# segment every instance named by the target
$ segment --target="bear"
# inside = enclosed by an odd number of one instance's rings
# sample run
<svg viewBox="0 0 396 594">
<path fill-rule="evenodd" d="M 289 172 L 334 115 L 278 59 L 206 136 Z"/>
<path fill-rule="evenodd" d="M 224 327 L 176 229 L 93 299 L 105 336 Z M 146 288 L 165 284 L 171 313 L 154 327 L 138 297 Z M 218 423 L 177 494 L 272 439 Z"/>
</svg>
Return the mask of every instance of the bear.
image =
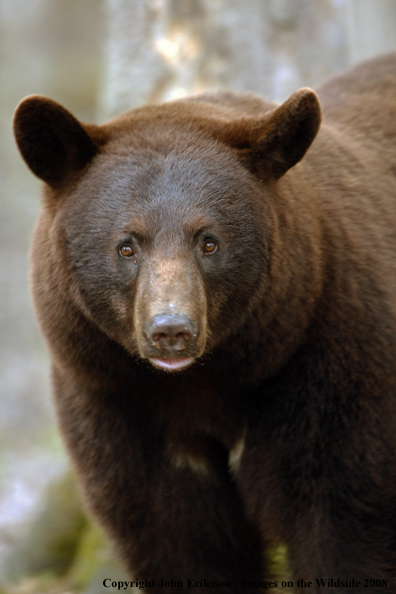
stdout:
<svg viewBox="0 0 396 594">
<path fill-rule="evenodd" d="M 253 95 L 221 91 L 140 107 L 99 125 L 81 123 L 66 109 L 46 97 L 29 96 L 20 103 L 14 117 L 15 138 L 22 156 L 34 174 L 43 181 L 43 201 L 31 248 L 31 283 L 36 314 L 51 355 L 54 395 L 60 429 L 80 480 L 89 509 L 108 533 L 132 578 L 145 581 L 146 591 L 238 593 L 282 585 L 271 580 L 269 556 L 275 546 L 286 546 L 292 586 L 302 592 L 396 592 L 396 53 L 372 59 L 328 80 L 315 91 L 303 87 L 279 106 Z"/>
</svg>

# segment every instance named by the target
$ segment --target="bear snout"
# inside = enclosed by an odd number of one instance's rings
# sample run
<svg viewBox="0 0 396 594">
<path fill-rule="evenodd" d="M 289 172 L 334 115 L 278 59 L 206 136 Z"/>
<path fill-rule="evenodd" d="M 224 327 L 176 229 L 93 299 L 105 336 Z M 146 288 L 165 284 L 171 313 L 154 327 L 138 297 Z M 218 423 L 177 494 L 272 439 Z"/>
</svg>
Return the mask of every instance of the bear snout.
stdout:
<svg viewBox="0 0 396 594">
<path fill-rule="evenodd" d="M 157 349 L 165 353 L 174 354 L 184 350 L 189 346 L 193 347 L 197 336 L 197 332 L 194 324 L 188 315 L 172 314 L 173 315 L 164 314 L 154 316 L 147 326 L 146 335 L 149 341 Z"/>
<path fill-rule="evenodd" d="M 134 320 L 134 329 L 140 356 L 149 361 L 156 367 L 169 371 L 179 370 L 192 364 L 204 351 L 207 338 L 207 307 L 205 290 L 202 276 L 197 268 L 191 266 L 191 261 L 187 258 L 167 258 L 158 253 L 146 261 L 139 274 L 135 297 Z"/>
<path fill-rule="evenodd" d="M 167 313 L 163 313 L 154 316 L 146 326 L 144 334 L 148 346 L 147 350 L 152 352 L 147 357 L 154 366 L 167 371 L 173 371 L 180 370 L 192 364 L 199 353 L 197 351 L 197 338 L 199 334 L 198 326 L 187 314 Z"/>
</svg>

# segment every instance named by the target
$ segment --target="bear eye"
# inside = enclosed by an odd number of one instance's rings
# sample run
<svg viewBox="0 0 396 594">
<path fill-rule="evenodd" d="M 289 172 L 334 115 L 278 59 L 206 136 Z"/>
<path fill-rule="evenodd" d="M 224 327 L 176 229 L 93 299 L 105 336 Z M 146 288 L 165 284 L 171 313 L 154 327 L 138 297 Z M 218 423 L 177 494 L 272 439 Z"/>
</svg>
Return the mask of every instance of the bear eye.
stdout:
<svg viewBox="0 0 396 594">
<path fill-rule="evenodd" d="M 203 253 L 207 255 L 211 255 L 215 253 L 216 252 L 218 248 L 218 244 L 217 243 L 214 239 L 210 238 L 211 239 L 206 239 L 203 246 Z"/>
<path fill-rule="evenodd" d="M 128 245 L 124 245 L 119 248 L 119 253 L 122 257 L 126 258 L 130 258 L 134 256 L 134 251 L 132 247 Z"/>
</svg>

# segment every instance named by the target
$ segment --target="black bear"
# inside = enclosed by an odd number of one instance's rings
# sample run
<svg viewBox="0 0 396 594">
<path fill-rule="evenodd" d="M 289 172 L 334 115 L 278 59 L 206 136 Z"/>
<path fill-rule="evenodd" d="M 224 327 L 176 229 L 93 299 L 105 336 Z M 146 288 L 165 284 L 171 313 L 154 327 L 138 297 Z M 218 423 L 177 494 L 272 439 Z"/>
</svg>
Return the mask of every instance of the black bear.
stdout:
<svg viewBox="0 0 396 594">
<path fill-rule="evenodd" d="M 136 109 L 100 126 L 82 124 L 56 102 L 40 96 L 27 97 L 17 109 L 13 126 L 20 151 L 31 170 L 45 182 L 42 208 L 31 250 L 33 296 L 37 315 L 53 360 L 53 383 L 61 431 L 78 472 L 90 508 L 113 539 L 132 576 L 148 580 L 152 592 L 161 592 L 161 580 L 169 580 L 168 592 L 242 592 L 258 590 L 268 576 L 265 550 L 284 542 L 295 586 L 301 591 L 318 592 L 325 578 L 327 591 L 396 593 L 396 53 L 368 62 L 330 80 L 316 91 L 301 88 L 279 107 L 254 96 L 219 92 Z"/>
</svg>

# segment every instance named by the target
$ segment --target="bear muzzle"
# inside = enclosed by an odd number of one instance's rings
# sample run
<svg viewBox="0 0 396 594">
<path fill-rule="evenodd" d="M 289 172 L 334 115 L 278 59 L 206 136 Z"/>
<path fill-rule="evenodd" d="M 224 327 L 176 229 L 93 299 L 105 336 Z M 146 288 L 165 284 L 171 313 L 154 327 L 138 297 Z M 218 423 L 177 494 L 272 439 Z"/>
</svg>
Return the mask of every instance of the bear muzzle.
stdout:
<svg viewBox="0 0 396 594">
<path fill-rule="evenodd" d="M 178 352 L 185 350 L 197 336 L 197 332 L 192 321 L 187 315 L 173 314 L 172 315 L 165 314 L 155 316 L 149 323 L 146 331 L 146 335 L 151 344 L 161 351 Z"/>
<path fill-rule="evenodd" d="M 153 317 L 146 326 L 145 333 L 146 339 L 160 356 L 158 357 L 149 357 L 150 361 L 157 367 L 170 371 L 177 370 L 187 367 L 194 361 L 195 357 L 185 355 L 195 349 L 196 341 L 198 334 L 198 329 L 190 317 L 184 314 L 161 314 Z"/>
<path fill-rule="evenodd" d="M 207 337 L 206 298 L 202 276 L 189 258 L 178 257 L 171 259 L 157 254 L 146 262 L 139 275 L 135 297 L 134 320 L 134 329 L 140 356 L 149 361 L 156 367 L 168 371 L 180 370 L 192 364 L 204 351 Z"/>
</svg>

